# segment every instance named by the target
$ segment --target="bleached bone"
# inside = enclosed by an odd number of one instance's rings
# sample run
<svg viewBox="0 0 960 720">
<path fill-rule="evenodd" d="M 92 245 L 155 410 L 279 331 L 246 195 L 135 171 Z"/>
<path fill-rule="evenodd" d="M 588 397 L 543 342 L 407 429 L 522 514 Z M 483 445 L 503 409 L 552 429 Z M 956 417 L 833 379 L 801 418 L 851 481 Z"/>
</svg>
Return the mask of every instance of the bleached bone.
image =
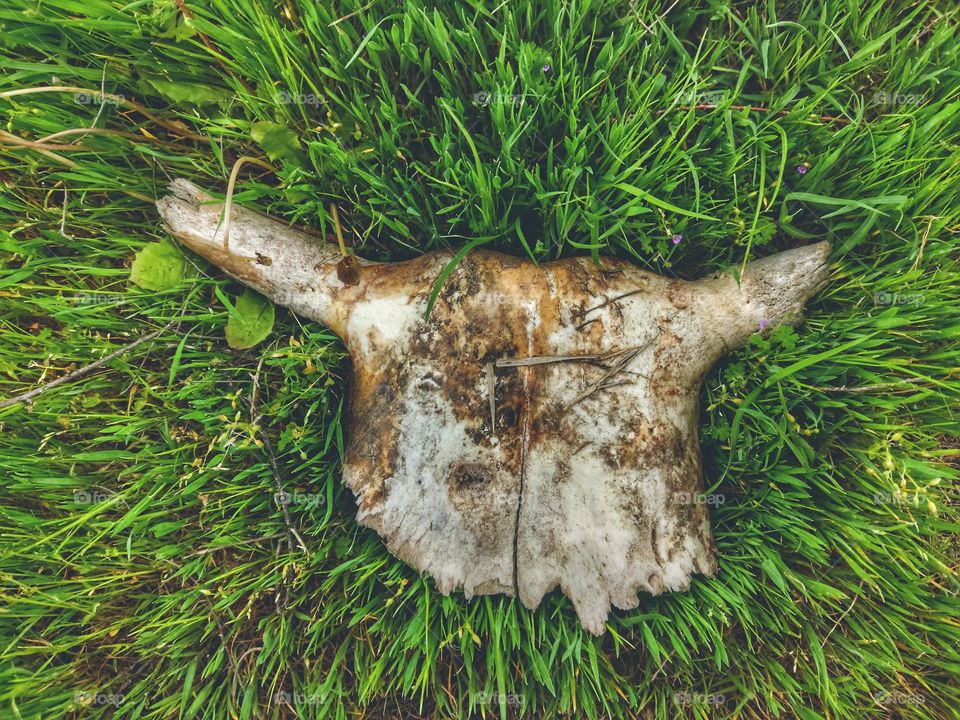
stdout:
<svg viewBox="0 0 960 720">
<path fill-rule="evenodd" d="M 739 285 L 731 273 L 689 282 L 664 278 L 615 259 L 570 258 L 540 265 L 496 252 L 476 250 L 466 256 L 445 283 L 428 319 L 424 319 L 429 293 L 454 251 L 433 252 L 403 263 L 360 262 L 359 273 L 345 273 L 335 246 L 244 208 L 233 208 L 228 251 L 223 245 L 222 206 L 189 183 L 178 179 L 157 206 L 170 233 L 233 277 L 301 315 L 326 324 L 344 340 L 353 361 L 348 447 L 342 477 L 358 501 L 358 521 L 378 531 L 393 554 L 433 577 L 441 593 L 517 595 L 531 609 L 557 585 L 571 599 L 585 628 L 602 634 L 611 605 L 627 610 L 638 605 L 638 590 L 653 593 L 688 589 L 692 574 L 713 575 L 716 563 L 707 507 L 702 501 L 701 464 L 697 432 L 699 384 L 714 362 L 756 332 L 798 319 L 804 302 L 827 282 L 828 242 L 779 253 L 747 264 Z"/>
</svg>

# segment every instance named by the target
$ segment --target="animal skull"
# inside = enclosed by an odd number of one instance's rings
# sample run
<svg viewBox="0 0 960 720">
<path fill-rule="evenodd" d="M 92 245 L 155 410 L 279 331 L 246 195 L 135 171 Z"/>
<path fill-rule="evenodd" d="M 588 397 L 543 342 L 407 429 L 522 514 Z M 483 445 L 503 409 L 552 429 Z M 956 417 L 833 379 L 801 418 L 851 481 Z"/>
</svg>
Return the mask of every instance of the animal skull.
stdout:
<svg viewBox="0 0 960 720">
<path fill-rule="evenodd" d="M 699 384 L 715 361 L 759 330 L 797 319 L 805 301 L 826 283 L 829 243 L 823 242 L 748 263 L 739 283 L 729 274 L 688 282 L 664 278 L 615 259 L 569 258 L 540 265 L 496 252 L 476 250 L 465 257 L 445 283 L 428 319 L 424 319 L 429 292 L 454 252 L 436 251 L 403 263 L 364 262 L 347 274 L 339 252 L 301 231 L 243 208 L 233 209 L 228 251 L 223 243 L 222 205 L 188 182 L 178 179 L 157 206 L 170 233 L 233 277 L 301 315 L 326 324 L 344 340 L 353 361 L 348 449 L 344 461 L 343 480 L 356 496 L 359 521 L 377 531 L 395 555 L 434 578 L 441 593 L 517 595 L 529 609 L 557 585 L 572 601 L 585 628 L 600 635 L 611 607 L 636 608 L 639 590 L 654 593 L 688 589 L 693 572 L 711 576 L 717 568 L 707 507 L 696 500 L 702 491 L 697 408 Z"/>
</svg>

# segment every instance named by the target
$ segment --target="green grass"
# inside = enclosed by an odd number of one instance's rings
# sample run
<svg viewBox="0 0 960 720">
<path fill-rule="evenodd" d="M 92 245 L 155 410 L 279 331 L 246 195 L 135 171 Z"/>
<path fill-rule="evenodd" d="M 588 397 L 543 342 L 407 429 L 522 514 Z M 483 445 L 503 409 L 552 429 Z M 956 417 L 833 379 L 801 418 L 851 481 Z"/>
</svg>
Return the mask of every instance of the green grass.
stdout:
<svg viewBox="0 0 960 720">
<path fill-rule="evenodd" d="M 21 394 L 176 320 L 163 334 L 86 377 L 0 413 L 0 716 L 18 718 L 510 717 L 960 718 L 960 626 L 957 597 L 960 368 L 960 77 L 957 10 L 951 2 L 746 2 L 676 3 L 621 2 L 445 3 L 347 1 L 334 11 L 301 0 L 192 2 L 188 21 L 174 0 L 4 0 L 0 5 L 0 119 L 0 397 Z M 444 597 L 355 522 L 353 498 L 339 484 L 339 459 L 351 433 L 341 423 L 350 368 L 344 348 L 330 332 L 278 308 L 274 333 L 251 351 L 234 350 L 224 340 L 227 306 L 243 289 L 194 256 L 179 286 L 153 294 L 128 283 L 136 251 L 165 236 L 151 203 L 177 175 L 222 193 L 234 162 L 247 155 L 275 166 L 242 168 L 235 201 L 329 232 L 329 203 L 336 202 L 348 243 L 371 259 L 399 259 L 469 241 L 542 261 L 575 254 L 618 255 L 661 273 L 688 278 L 823 237 L 835 244 L 833 277 L 798 328 L 755 340 L 711 371 L 702 390 L 701 434 L 707 486 L 726 501 L 711 509 L 721 571 L 683 593 L 643 598 L 635 611 L 614 613 L 603 638 L 584 633 L 568 601 L 555 592 L 534 613 L 505 598 Z M 308 553 L 295 546 L 274 496 L 278 479 L 287 492 L 305 493 L 289 510 Z M 68 135 L 48 141 L 45 155 L 28 143 L 63 130 L 96 127 L 129 134 Z M 3 92 L 54 85 L 86 90 L 1 96 Z M 248 404 L 259 386 L 260 433 Z"/>
</svg>

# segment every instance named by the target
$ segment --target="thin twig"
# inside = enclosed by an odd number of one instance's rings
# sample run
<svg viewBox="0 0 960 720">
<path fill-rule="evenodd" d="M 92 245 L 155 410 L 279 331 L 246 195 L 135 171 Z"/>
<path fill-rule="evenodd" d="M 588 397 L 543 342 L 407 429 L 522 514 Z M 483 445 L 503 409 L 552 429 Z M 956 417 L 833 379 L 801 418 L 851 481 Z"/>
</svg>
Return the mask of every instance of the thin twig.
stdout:
<svg viewBox="0 0 960 720">
<path fill-rule="evenodd" d="M 861 595 L 857 594 L 849 606 L 840 616 L 822 640 L 821 649 L 823 649 L 831 634 L 835 631 L 842 621 L 850 612 Z M 858 586 L 861 590 L 865 581 L 861 580 Z"/>
<path fill-rule="evenodd" d="M 909 378 L 901 381 L 871 385 L 850 387 L 846 386 L 833 387 L 827 386 L 809 386 L 813 389 L 824 392 L 852 392 L 857 393 L 892 388 L 905 384 L 913 384 L 923 382 L 924 378 Z"/>
<path fill-rule="evenodd" d="M 39 150 L 91 150 L 88 147 L 74 144 L 66 144 L 48 143 L 41 140 L 31 140 L 19 137 L 10 133 L 4 132 L 0 136 L 5 144 Z"/>
<path fill-rule="evenodd" d="M 68 205 L 68 189 L 66 185 L 63 186 L 63 204 L 60 228 L 60 235 L 68 239 L 72 239 L 66 233 L 66 224 Z"/>
<path fill-rule="evenodd" d="M 619 361 L 608 369 L 599 380 L 590 385 L 563 409 L 568 410 L 598 390 L 604 389 L 610 385 L 610 379 L 623 371 L 626 367 L 637 355 L 648 347 L 654 342 L 655 337 L 643 346 L 635 346 L 618 352 L 623 356 Z"/>
<path fill-rule="evenodd" d="M 523 358 L 499 359 L 493 363 L 496 368 L 520 367 L 561 362 L 586 362 L 607 360 L 628 352 L 633 348 L 621 348 L 601 353 L 595 354 L 573 355 L 539 356 L 534 356 Z"/>
<path fill-rule="evenodd" d="M 921 261 L 928 239 L 932 224 L 934 221 L 940 217 L 931 215 L 932 216 L 925 216 L 928 221 L 922 236 L 917 258 L 910 269 L 916 269 Z"/>
<path fill-rule="evenodd" d="M 101 93 L 101 99 L 97 114 L 91 123 L 89 128 L 95 128 L 98 124 L 106 108 L 107 103 L 105 98 L 102 94 L 106 92 L 105 86 L 108 63 L 109 62 L 105 61 L 103 67 L 101 75 L 101 83 L 100 87 Z"/>
<path fill-rule="evenodd" d="M 169 328 L 176 321 L 172 321 L 161 329 L 147 334 L 111 353 L 83 367 L 73 371 L 44 385 L 17 396 L 0 401 L 0 408 L 4 408 L 21 402 L 28 403 L 38 396 L 56 387 L 81 378 L 89 374 L 114 359 L 159 336 Z"/>
<path fill-rule="evenodd" d="M 340 252 L 344 258 L 348 255 L 343 237 L 341 224 L 339 218 L 337 206 L 335 203 L 331 202 L 329 205 L 330 212 L 336 235 Z"/>
<path fill-rule="evenodd" d="M 106 135 L 125 138 L 132 141 L 139 142 L 147 141 L 168 146 L 175 146 L 175 143 L 150 136 L 106 128 L 101 128 L 92 127 L 88 128 L 71 128 L 56 132 L 38 139 L 35 143 L 46 143 L 49 141 L 63 137 L 74 135 Z M 59 145 L 58 148 L 71 150 L 80 149 L 90 149 L 77 145 Z"/>
<path fill-rule="evenodd" d="M 257 428 L 268 457 L 277 490 L 277 502 L 281 508 L 287 530 L 289 534 L 287 541 L 290 552 L 294 551 L 293 543 L 289 536 L 293 537 L 303 552 L 309 554 L 308 550 L 302 538 L 293 525 L 288 509 L 289 499 L 283 487 L 277 462 L 268 435 L 260 424 L 261 416 L 258 409 L 259 380 L 265 357 L 261 356 L 253 378 L 253 385 L 250 397 L 250 409 L 251 421 Z"/>
<path fill-rule="evenodd" d="M 14 146 L 21 146 L 33 149 L 40 154 L 61 164 L 68 167 L 73 168 L 77 167 L 77 163 L 42 147 L 37 147 L 32 141 L 28 141 L 11 134 L 4 131 L 0 130 L 0 137 Z"/>
<path fill-rule="evenodd" d="M 333 27 L 342 22 L 364 11 L 370 7 L 374 4 L 375 0 L 372 0 L 364 6 L 329 23 L 327 27 Z"/>
<path fill-rule="evenodd" d="M 593 311 L 614 303 L 619 301 L 627 297 L 640 293 L 645 292 L 645 289 L 637 289 L 609 299 L 598 305 L 582 311 L 573 314 L 576 316 L 584 316 Z"/>
<path fill-rule="evenodd" d="M 189 554 L 185 557 L 201 556 L 221 550 L 275 539 L 281 537 L 288 537 L 287 531 L 285 531 L 262 537 L 259 537 L 213 547 L 209 547 Z"/>
<path fill-rule="evenodd" d="M 251 163 L 256 164 L 266 169 L 272 173 L 276 173 L 276 169 L 260 159 L 248 156 L 244 156 L 239 158 L 233 167 L 229 178 L 226 193 L 223 215 L 223 245 L 224 251 L 229 252 L 228 244 L 229 238 L 234 190 L 240 168 L 246 163 Z"/>
<path fill-rule="evenodd" d="M 62 92 L 97 95 L 118 104 L 126 106 L 145 116 L 150 120 L 173 132 L 190 139 L 207 143 L 210 138 L 191 132 L 182 121 L 176 121 L 166 120 L 154 114 L 145 106 L 135 101 L 127 99 L 123 96 L 75 86 L 59 86 L 43 86 L 18 89 L 0 92 L 0 99 L 29 94 L 49 92 Z"/>
<path fill-rule="evenodd" d="M 595 354 L 589 354 L 587 355 L 575 355 L 565 356 L 561 355 L 553 356 L 533 356 L 524 358 L 508 359 L 498 359 L 494 364 L 496 368 L 522 367 L 562 362 L 587 361 L 600 359 L 603 355 Z"/>
</svg>

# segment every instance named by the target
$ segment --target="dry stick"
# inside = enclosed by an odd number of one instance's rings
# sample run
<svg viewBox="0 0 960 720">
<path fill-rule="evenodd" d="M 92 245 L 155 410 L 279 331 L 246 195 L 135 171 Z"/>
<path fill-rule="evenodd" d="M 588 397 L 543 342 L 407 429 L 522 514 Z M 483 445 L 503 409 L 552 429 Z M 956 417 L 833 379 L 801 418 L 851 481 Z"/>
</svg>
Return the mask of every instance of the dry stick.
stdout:
<svg viewBox="0 0 960 720">
<path fill-rule="evenodd" d="M 283 487 L 277 462 L 269 438 L 259 422 L 260 414 L 257 408 L 260 375 L 265 358 L 262 355 L 253 378 L 253 386 L 250 398 L 250 408 L 251 422 L 257 427 L 267 453 L 278 494 L 278 503 L 281 508 L 288 533 L 295 539 L 304 553 L 308 553 L 305 543 L 293 525 L 288 510 L 289 501 Z M 290 552 L 294 551 L 293 544 L 288 535 L 287 541 Z"/>
<path fill-rule="evenodd" d="M 61 218 L 60 231 L 61 236 L 71 239 L 66 233 L 66 223 L 68 207 L 68 188 L 65 184 L 63 187 L 63 206 Z"/>
<path fill-rule="evenodd" d="M 623 371 L 630 362 L 641 352 L 651 345 L 655 341 L 652 339 L 646 345 L 633 347 L 625 349 L 619 352 L 624 356 L 617 363 L 610 367 L 599 380 L 589 386 L 572 401 L 568 404 L 564 410 L 568 410 L 596 391 L 604 388 L 609 385 L 610 379 Z"/>
<path fill-rule="evenodd" d="M 495 415 L 496 411 L 495 388 L 495 368 L 525 367 L 560 362 L 594 361 L 607 359 L 621 354 L 627 351 L 621 349 L 599 354 L 543 356 L 533 356 L 525 358 L 499 359 L 484 366 L 485 379 L 488 396 L 491 419 L 491 434 L 495 434 Z"/>
<path fill-rule="evenodd" d="M 87 135 L 91 134 L 115 136 L 138 142 L 146 141 L 169 146 L 176 146 L 176 143 L 159 139 L 155 137 L 146 135 L 139 135 L 134 133 L 106 128 L 92 128 L 72 128 L 56 132 L 38 139 L 36 143 L 44 143 L 62 137 L 74 135 Z M 59 149 L 87 149 L 77 145 L 58 145 Z"/>
<path fill-rule="evenodd" d="M 331 216 L 334 226 L 340 252 L 343 257 L 347 257 L 347 251 L 342 233 L 342 229 L 339 218 L 337 206 L 335 203 L 331 202 L 329 205 Z"/>
<path fill-rule="evenodd" d="M 244 540 L 213 547 L 209 547 L 189 554 L 185 557 L 203 556 L 221 550 L 228 549 L 255 543 L 264 542 L 282 537 L 288 537 L 288 533 L 285 531 L 276 533 L 271 535 Z"/>
<path fill-rule="evenodd" d="M 932 224 L 939 216 L 925 216 L 928 221 L 922 237 L 920 246 L 917 257 L 911 268 L 912 269 L 916 269 L 921 261 L 928 239 Z"/>
<path fill-rule="evenodd" d="M 4 131 L 0 130 L 0 138 L 12 144 L 10 145 L 27 147 L 34 150 L 44 156 L 68 167 L 73 168 L 77 167 L 77 164 L 71 160 L 45 149 L 33 146 L 33 142 L 25 140 Z"/>
<path fill-rule="evenodd" d="M 163 328 L 143 336 L 119 349 L 88 365 L 73 371 L 44 385 L 17 396 L 0 401 L 0 409 L 22 402 L 28 403 L 34 398 L 51 389 L 86 376 L 95 370 L 114 359 L 132 350 L 142 344 L 156 338 L 168 329 L 175 321 L 171 321 Z"/>
<path fill-rule="evenodd" d="M 849 606 L 840 616 L 823 639 L 821 645 L 821 649 L 825 648 L 826 643 L 830 636 L 835 631 L 842 621 L 852 610 L 860 595 L 858 594 L 854 596 L 853 600 Z M 861 580 L 858 586 L 861 590 L 865 581 Z"/>
<path fill-rule="evenodd" d="M 208 142 L 210 138 L 190 131 L 185 124 L 180 121 L 164 120 L 153 113 L 145 106 L 122 96 L 91 89 L 74 86 L 45 86 L 26 88 L 0 92 L 0 99 L 5 99 L 11 97 L 36 93 L 53 92 L 64 92 L 96 95 L 120 105 L 124 105 L 146 117 L 150 120 L 171 131 L 189 139 L 202 142 Z"/>
<path fill-rule="evenodd" d="M 602 308 L 630 296 L 644 292 L 646 289 L 637 289 L 609 299 L 598 305 L 582 311 L 575 313 L 574 316 L 584 316 L 595 310 Z"/>
<path fill-rule="evenodd" d="M 72 135 L 86 135 L 95 134 L 121 137 L 136 142 L 146 141 L 167 146 L 173 146 L 177 144 L 154 137 L 104 128 L 72 128 L 48 135 L 36 140 L 28 140 L 6 132 L 0 131 L 3 144 L 35 150 L 50 158 L 69 166 L 76 167 L 75 163 L 49 151 L 53 150 L 80 151 L 90 151 L 93 149 L 80 144 L 51 144 L 49 141 L 62 137 Z"/>
<path fill-rule="evenodd" d="M 503 359 L 497 360 L 494 364 L 496 368 L 500 368 L 521 367 L 562 362 L 599 360 L 602 356 L 598 354 L 590 354 L 588 355 L 562 356 L 563 355 L 551 356 L 533 356 L 525 358 L 509 359 Z"/>
<path fill-rule="evenodd" d="M 579 361 L 586 362 L 609 359 L 628 352 L 634 348 L 621 348 L 597 354 L 542 356 L 533 356 L 525 358 L 501 359 L 494 362 L 496 368 L 519 367 L 552 363 L 559 362 L 574 362 Z"/>
<path fill-rule="evenodd" d="M 609 383 L 610 378 L 618 373 L 640 352 L 651 344 L 652 339 L 648 345 L 617 349 L 597 354 L 542 356 L 533 356 L 525 358 L 501 359 L 485 366 L 487 389 L 490 405 L 492 429 L 495 421 L 494 374 L 494 368 L 526 367 L 561 362 L 587 362 L 602 361 L 620 356 L 621 360 L 609 368 L 597 383 L 590 386 L 564 409 L 568 409 L 598 389 L 605 389 L 626 383 Z"/>
<path fill-rule="evenodd" d="M 352 12 L 333 21 L 328 24 L 328 27 L 333 27 L 342 22 L 354 16 L 363 12 L 367 9 L 374 4 L 375 0 L 372 0 L 364 6 Z"/>
<path fill-rule="evenodd" d="M 809 386 L 813 389 L 824 392 L 853 392 L 857 393 L 897 387 L 904 384 L 913 384 L 923 382 L 924 378 L 910 378 L 900 381 L 871 385 L 854 387 L 842 386 L 837 387 L 823 386 Z"/>
<path fill-rule="evenodd" d="M 39 150 L 89 150 L 89 147 L 73 144 L 64 144 L 48 143 L 43 140 L 33 140 L 25 139 L 3 131 L 2 137 L 5 144 Z"/>
<path fill-rule="evenodd" d="M 240 168 L 246 163 L 251 163 L 256 164 L 268 170 L 272 173 L 276 172 L 275 168 L 256 158 L 248 156 L 244 156 L 239 158 L 234 165 L 230 175 L 226 192 L 226 197 L 224 207 L 224 218 L 223 225 L 224 229 L 223 240 L 223 247 L 225 252 L 229 252 L 228 244 L 231 221 L 231 216 L 234 190 Z"/>
</svg>

